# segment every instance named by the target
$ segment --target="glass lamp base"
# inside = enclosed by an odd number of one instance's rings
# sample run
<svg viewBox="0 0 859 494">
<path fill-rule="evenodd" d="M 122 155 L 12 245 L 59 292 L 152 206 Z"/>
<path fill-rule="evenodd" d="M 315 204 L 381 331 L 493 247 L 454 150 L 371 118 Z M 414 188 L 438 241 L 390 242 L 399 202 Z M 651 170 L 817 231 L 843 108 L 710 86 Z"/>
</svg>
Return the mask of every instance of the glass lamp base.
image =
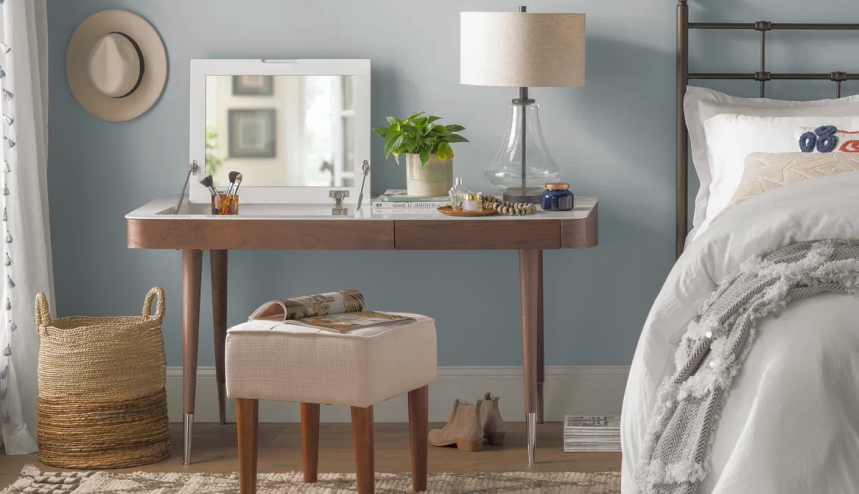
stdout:
<svg viewBox="0 0 859 494">
<path fill-rule="evenodd" d="M 504 201 L 540 204 L 545 184 L 559 181 L 562 172 L 551 156 L 545 141 L 539 119 L 538 105 L 531 99 L 522 98 L 513 100 L 510 109 L 506 135 L 493 161 L 487 165 L 484 175 L 491 186 L 503 194 Z"/>
<path fill-rule="evenodd" d="M 539 204 L 541 203 L 542 195 L 544 189 L 540 187 L 525 187 L 524 189 L 521 187 L 507 188 L 503 194 L 503 200 L 516 203 L 528 203 Z"/>
</svg>

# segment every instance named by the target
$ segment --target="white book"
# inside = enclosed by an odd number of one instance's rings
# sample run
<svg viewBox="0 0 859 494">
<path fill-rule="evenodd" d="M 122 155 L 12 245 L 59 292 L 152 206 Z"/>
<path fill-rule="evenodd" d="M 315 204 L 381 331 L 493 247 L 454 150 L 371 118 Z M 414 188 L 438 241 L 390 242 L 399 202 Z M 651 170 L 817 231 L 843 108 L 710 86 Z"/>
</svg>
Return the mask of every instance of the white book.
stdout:
<svg viewBox="0 0 859 494">
<path fill-rule="evenodd" d="M 407 209 L 432 209 L 445 206 L 450 202 L 448 201 L 411 202 L 386 202 L 374 201 L 372 204 L 373 208 L 394 210 Z"/>
<path fill-rule="evenodd" d="M 373 215 L 393 216 L 414 215 L 422 215 L 426 216 L 439 215 L 442 214 L 434 209 L 419 208 L 411 209 L 391 209 L 373 208 L 372 211 Z"/>
</svg>

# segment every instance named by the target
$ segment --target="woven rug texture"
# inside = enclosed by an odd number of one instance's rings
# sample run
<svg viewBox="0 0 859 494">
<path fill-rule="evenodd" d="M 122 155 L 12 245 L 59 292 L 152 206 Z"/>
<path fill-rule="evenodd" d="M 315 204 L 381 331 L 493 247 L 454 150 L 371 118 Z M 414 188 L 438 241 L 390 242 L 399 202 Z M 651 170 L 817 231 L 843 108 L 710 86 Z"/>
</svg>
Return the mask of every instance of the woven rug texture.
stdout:
<svg viewBox="0 0 859 494">
<path fill-rule="evenodd" d="M 96 493 L 133 494 L 234 494 L 238 492 L 238 478 L 237 474 L 181 473 L 138 473 L 81 472 L 59 473 L 42 472 L 32 466 L 26 466 L 22 472 L 22 477 L 4 491 L 5 494 L 58 494 L 62 493 L 87 494 Z M 619 472 L 579 473 L 574 472 L 552 473 L 511 472 L 507 473 L 441 473 L 429 475 L 427 494 L 477 493 L 481 494 L 512 493 L 547 494 L 620 494 L 620 476 Z M 320 474 L 316 484 L 303 484 L 300 471 L 282 474 L 259 474 L 257 494 L 336 494 L 356 492 L 355 474 Z M 411 493 L 410 474 L 386 474 L 376 473 L 376 494 Z"/>
</svg>

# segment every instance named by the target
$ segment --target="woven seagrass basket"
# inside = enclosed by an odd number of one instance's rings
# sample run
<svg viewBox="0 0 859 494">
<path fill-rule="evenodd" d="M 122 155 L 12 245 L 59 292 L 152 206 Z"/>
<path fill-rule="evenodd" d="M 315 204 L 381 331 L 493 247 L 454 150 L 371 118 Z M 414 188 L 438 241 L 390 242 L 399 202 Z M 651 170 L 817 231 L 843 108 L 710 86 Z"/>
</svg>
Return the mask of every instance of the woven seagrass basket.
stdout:
<svg viewBox="0 0 859 494">
<path fill-rule="evenodd" d="M 159 461 L 169 456 L 169 435 L 165 386 L 166 378 L 166 363 L 161 327 L 164 310 L 164 291 L 156 286 L 146 295 L 142 316 L 116 317 L 85 317 L 77 316 L 51 319 L 46 297 L 40 292 L 36 298 L 36 322 L 41 341 L 39 356 L 38 381 L 39 389 L 37 430 L 40 462 L 55 467 L 81 469 L 134 467 Z M 156 315 L 150 315 L 152 302 L 157 296 Z"/>
</svg>

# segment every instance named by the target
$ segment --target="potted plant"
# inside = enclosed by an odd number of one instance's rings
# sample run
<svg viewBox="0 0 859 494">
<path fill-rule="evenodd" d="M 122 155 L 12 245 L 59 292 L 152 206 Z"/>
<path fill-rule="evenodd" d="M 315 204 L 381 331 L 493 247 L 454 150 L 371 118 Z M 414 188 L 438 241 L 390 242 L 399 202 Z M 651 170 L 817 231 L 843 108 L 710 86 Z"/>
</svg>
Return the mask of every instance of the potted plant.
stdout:
<svg viewBox="0 0 859 494">
<path fill-rule="evenodd" d="M 392 117 L 387 117 L 390 126 L 374 128 L 374 132 L 384 139 L 384 151 L 386 159 L 392 154 L 399 165 L 399 155 L 405 154 L 407 171 L 407 194 L 415 196 L 443 196 L 448 194 L 453 182 L 453 159 L 454 153 L 450 144 L 469 141 L 457 133 L 465 129 L 462 125 L 443 125 L 435 123 L 442 117 L 434 116 L 423 116 L 425 112 L 418 112 L 402 120 Z"/>
</svg>

